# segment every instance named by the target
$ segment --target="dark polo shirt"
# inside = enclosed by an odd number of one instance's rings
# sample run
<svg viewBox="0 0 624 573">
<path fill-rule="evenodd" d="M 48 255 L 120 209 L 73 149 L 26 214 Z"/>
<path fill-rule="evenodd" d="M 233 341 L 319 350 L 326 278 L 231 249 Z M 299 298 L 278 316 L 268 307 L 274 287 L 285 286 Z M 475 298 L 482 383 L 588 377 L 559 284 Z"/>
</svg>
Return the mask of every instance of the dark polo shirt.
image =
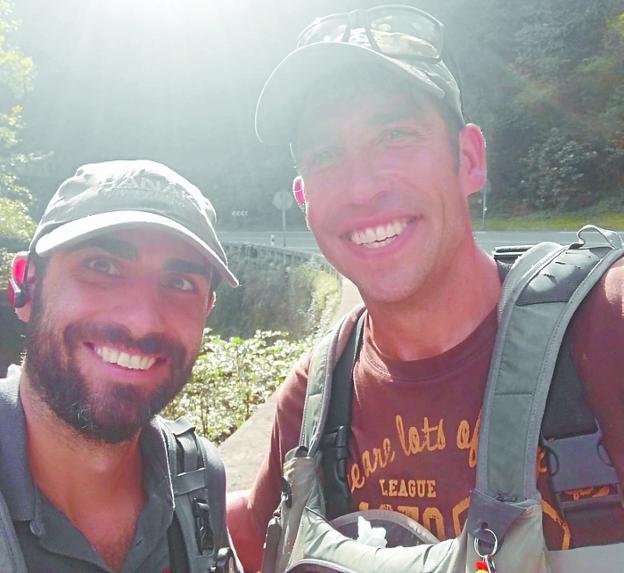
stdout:
<svg viewBox="0 0 624 573">
<path fill-rule="evenodd" d="M 98 573 L 111 571 L 80 531 L 45 496 L 34 484 L 29 470 L 27 458 L 24 413 L 19 397 L 19 369 L 12 365 L 8 379 L 0 379 L 0 489 L 5 497 L 18 537 L 29 573 Z M 153 423 L 143 430 L 140 441 L 144 464 L 145 506 L 138 519 L 133 543 L 119 572 L 160 573 L 170 568 L 166 533 L 173 516 L 173 497 L 166 446 L 160 430 Z M 64 471 L 81 472 L 80 460 L 76 459 L 75 465 Z"/>
</svg>

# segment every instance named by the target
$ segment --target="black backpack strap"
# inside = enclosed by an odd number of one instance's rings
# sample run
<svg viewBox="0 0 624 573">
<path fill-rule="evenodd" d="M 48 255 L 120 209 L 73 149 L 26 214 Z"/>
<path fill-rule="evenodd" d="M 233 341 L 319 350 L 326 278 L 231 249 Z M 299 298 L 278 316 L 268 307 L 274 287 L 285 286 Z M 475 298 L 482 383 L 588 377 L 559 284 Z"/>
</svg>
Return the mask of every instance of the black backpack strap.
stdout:
<svg viewBox="0 0 624 573">
<path fill-rule="evenodd" d="M 361 345 L 363 327 L 367 314 L 362 313 L 351 333 L 347 344 L 334 369 L 329 410 L 321 445 L 324 482 L 324 490 L 328 518 L 332 519 L 351 511 L 351 494 L 347 479 L 348 444 L 351 432 L 351 412 L 353 385 L 353 368 L 358 356 Z"/>
<path fill-rule="evenodd" d="M 168 448 L 175 505 L 174 517 L 168 532 L 169 553 L 173 573 L 220 573 L 236 569 L 236 558 L 230 546 L 225 521 L 225 471 L 216 448 L 206 440 L 197 436 L 191 423 L 185 418 L 180 418 L 174 422 L 162 420 L 162 428 Z"/>
</svg>

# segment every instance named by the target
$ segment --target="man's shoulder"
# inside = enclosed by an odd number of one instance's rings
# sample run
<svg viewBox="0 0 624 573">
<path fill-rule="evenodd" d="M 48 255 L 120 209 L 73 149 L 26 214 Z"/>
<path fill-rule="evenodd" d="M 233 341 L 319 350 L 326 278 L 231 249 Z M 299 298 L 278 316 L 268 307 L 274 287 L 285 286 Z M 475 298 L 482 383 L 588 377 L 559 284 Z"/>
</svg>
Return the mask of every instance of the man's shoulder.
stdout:
<svg viewBox="0 0 624 573">
<path fill-rule="evenodd" d="M 14 365 L 10 365 L 7 371 L 6 377 L 0 379 L 0 411 L 4 412 L 0 416 L 0 429 L 10 422 L 7 418 L 7 411 L 17 409 L 19 400 L 19 383 L 21 376 L 21 367 Z"/>
<path fill-rule="evenodd" d="M 589 294 L 581 309 L 580 316 L 584 321 L 592 320 L 609 321 L 614 326 L 621 323 L 624 318 L 624 256 L 615 262 L 604 274 Z"/>
</svg>

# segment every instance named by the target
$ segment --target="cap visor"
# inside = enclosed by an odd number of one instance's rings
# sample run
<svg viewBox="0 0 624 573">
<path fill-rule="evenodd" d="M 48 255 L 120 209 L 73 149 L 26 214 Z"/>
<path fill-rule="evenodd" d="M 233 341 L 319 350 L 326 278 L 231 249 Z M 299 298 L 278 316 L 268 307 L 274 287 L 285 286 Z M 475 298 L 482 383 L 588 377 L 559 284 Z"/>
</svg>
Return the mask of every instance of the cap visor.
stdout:
<svg viewBox="0 0 624 573">
<path fill-rule="evenodd" d="M 318 78 L 348 64 L 375 63 L 386 67 L 389 71 L 409 77 L 419 82 L 423 89 L 440 98 L 444 97 L 444 91 L 429 79 L 425 72 L 418 68 L 388 57 L 374 50 L 363 46 L 338 42 L 319 42 L 298 49 L 290 53 L 275 69 L 265 84 L 259 97 L 255 120 L 256 134 L 260 141 L 267 144 L 284 144 L 290 142 L 295 122 L 294 114 L 298 112 L 303 99 L 310 86 L 316 82 Z"/>
<path fill-rule="evenodd" d="M 209 264 L 216 268 L 220 276 L 233 287 L 238 286 L 238 281 L 214 250 L 196 235 L 177 222 L 160 215 L 148 212 L 138 211 L 114 211 L 90 216 L 63 224 L 42 237 L 37 242 L 35 246 L 36 254 L 42 256 L 48 255 L 60 248 L 66 248 L 103 233 L 122 229 L 141 228 L 147 226 L 156 227 L 170 232 L 191 246 L 195 247 L 207 260 Z"/>
</svg>

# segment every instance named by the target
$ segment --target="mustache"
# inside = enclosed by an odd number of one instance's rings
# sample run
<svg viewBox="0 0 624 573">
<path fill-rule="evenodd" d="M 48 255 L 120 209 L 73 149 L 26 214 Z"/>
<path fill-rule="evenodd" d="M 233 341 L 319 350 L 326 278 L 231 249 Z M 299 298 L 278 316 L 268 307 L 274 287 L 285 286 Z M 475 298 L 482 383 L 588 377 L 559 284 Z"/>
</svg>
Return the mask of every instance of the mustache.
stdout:
<svg viewBox="0 0 624 573">
<path fill-rule="evenodd" d="M 73 323 L 66 328 L 63 335 L 66 343 L 72 348 L 80 339 L 89 338 L 120 345 L 132 350 L 136 350 L 144 354 L 156 354 L 168 356 L 173 359 L 174 363 L 183 361 L 185 356 L 185 349 L 179 342 L 165 335 L 158 333 L 148 334 L 138 339 L 134 338 L 128 328 L 123 325 L 113 324 Z"/>
</svg>

